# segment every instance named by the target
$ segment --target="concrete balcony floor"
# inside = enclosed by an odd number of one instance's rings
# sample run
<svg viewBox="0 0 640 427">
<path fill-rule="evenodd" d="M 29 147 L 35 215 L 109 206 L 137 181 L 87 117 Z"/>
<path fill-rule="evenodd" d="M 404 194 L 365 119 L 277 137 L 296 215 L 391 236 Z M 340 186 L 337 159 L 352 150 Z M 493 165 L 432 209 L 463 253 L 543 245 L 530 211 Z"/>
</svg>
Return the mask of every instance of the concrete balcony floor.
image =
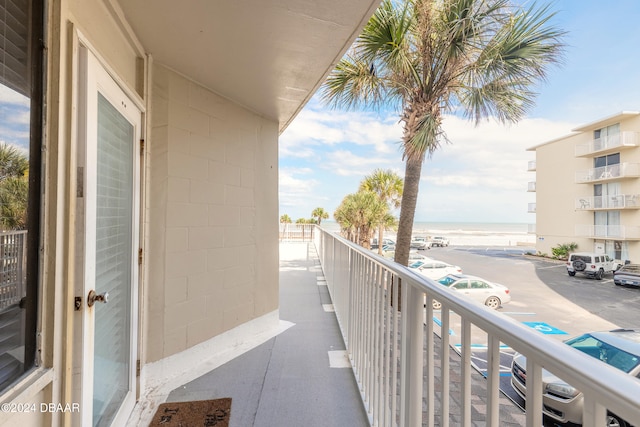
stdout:
<svg viewBox="0 0 640 427">
<path fill-rule="evenodd" d="M 329 357 L 338 355 L 337 365 L 341 366 L 340 351 L 345 349 L 337 320 L 331 309 L 331 301 L 327 289 L 319 280 L 323 275 L 313 243 L 282 243 L 280 247 L 280 319 L 294 323 L 292 327 L 257 347 L 204 375 L 172 391 L 166 401 L 171 402 L 232 397 L 230 427 L 263 426 L 273 427 L 324 426 L 366 426 L 370 425 L 353 372 L 349 367 L 333 367 L 337 359 Z M 486 399 L 485 379 L 478 373 L 474 373 L 472 389 L 472 425 L 485 425 Z M 525 426 L 525 414 L 509 400 L 501 395 L 500 404 L 500 426 Z M 459 421 L 455 413 L 456 387 L 452 384 L 452 409 L 451 422 Z M 452 352 L 452 367 L 456 353 Z M 440 422 L 436 415 L 436 426 Z"/>
</svg>

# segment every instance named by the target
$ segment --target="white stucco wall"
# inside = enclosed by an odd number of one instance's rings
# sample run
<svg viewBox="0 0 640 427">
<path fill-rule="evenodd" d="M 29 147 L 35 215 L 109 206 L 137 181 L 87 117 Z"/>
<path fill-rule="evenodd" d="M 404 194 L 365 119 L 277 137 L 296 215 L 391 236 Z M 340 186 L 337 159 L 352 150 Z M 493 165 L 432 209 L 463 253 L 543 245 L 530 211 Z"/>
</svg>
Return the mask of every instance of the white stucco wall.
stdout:
<svg viewBox="0 0 640 427">
<path fill-rule="evenodd" d="M 278 124 L 260 117 L 160 65 L 155 65 L 153 69 L 151 132 L 149 145 L 147 230 L 149 246 L 146 260 L 148 273 L 146 296 L 146 362 L 153 362 L 177 353 L 278 308 L 278 237 L 277 150 Z"/>
</svg>

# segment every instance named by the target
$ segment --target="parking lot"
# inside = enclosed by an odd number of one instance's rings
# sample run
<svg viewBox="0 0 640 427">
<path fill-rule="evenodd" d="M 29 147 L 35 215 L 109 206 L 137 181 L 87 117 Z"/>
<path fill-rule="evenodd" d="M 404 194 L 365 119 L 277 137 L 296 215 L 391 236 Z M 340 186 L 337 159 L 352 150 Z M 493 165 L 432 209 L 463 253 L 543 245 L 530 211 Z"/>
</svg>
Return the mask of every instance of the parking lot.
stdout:
<svg viewBox="0 0 640 427">
<path fill-rule="evenodd" d="M 423 255 L 462 267 L 464 273 L 478 276 L 510 287 L 512 301 L 499 309 L 502 313 L 526 324 L 553 339 L 563 340 L 589 331 L 606 330 L 617 328 L 640 328 L 640 288 L 615 286 L 610 273 L 600 281 L 580 275 L 570 277 L 563 262 L 525 255 L 523 250 L 516 247 L 497 248 L 467 247 L 443 247 L 419 252 Z M 522 401 L 510 387 L 510 366 L 513 350 L 504 345 L 501 349 L 501 388 L 516 404 L 523 405 Z M 486 368 L 486 334 L 478 330 L 472 332 L 473 363 L 481 373 Z M 451 341 L 454 346 L 459 340 L 458 323 L 452 318 Z M 438 322 L 439 312 L 434 312 L 434 321 Z"/>
</svg>

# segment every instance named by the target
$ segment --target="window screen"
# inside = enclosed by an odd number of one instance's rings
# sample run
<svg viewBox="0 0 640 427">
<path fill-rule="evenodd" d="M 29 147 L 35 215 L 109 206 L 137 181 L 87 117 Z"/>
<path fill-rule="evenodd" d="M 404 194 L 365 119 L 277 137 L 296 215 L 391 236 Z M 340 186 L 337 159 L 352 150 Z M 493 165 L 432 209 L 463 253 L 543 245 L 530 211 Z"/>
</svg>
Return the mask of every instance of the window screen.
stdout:
<svg viewBox="0 0 640 427">
<path fill-rule="evenodd" d="M 36 331 L 38 283 L 40 183 L 42 125 L 43 39 L 43 3 L 39 0 L 0 0 L 0 124 L 2 131 L 0 146 L 0 391 L 8 387 L 36 364 Z"/>
</svg>

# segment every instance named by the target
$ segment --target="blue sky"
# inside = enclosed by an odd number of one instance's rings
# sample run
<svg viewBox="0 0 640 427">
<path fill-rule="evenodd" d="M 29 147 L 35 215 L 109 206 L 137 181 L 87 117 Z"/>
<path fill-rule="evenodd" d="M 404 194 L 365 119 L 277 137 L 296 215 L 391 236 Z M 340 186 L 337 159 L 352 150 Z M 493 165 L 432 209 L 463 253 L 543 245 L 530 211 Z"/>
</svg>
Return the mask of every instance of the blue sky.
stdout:
<svg viewBox="0 0 640 427">
<path fill-rule="evenodd" d="M 535 173 L 526 171 L 528 161 L 534 160 L 534 153 L 525 151 L 529 147 L 567 134 L 575 127 L 619 112 L 640 110 L 640 3 L 636 0 L 560 0 L 552 3 L 558 26 L 568 32 L 565 41 L 567 45 L 564 64 L 551 69 L 547 80 L 537 88 L 536 105 L 525 119 L 515 125 L 505 127 L 490 120 L 477 127 L 455 116 L 445 117 L 444 127 L 451 144 L 444 146 L 424 163 L 415 220 L 439 222 L 509 222 L 534 223 L 534 214 L 527 213 L 527 204 L 535 201 L 535 194 L 526 192 L 528 181 L 535 181 Z M 396 113 L 378 114 L 371 112 L 348 112 L 328 109 L 315 96 L 281 136 L 279 153 L 280 163 L 280 214 L 288 214 L 292 219 L 309 218 L 314 207 L 323 207 L 331 216 L 345 195 L 356 192 L 362 178 L 377 168 L 392 169 L 403 177 L 404 171 L 399 143 L 401 130 Z"/>
<path fill-rule="evenodd" d="M 6 143 L 11 144 L 23 149 L 28 154 L 29 123 L 30 121 L 30 110 L 29 99 L 1 84 L 0 85 L 0 143 Z"/>
</svg>

